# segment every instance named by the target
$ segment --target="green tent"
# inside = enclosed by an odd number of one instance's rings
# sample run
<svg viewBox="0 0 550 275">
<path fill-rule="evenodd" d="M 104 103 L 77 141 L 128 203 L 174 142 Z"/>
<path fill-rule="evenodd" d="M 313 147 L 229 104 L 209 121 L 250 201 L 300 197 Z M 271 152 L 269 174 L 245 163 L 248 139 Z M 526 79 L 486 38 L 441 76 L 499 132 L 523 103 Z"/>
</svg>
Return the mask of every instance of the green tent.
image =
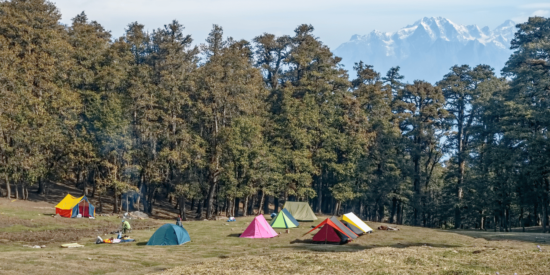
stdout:
<svg viewBox="0 0 550 275">
<path fill-rule="evenodd" d="M 288 209 L 282 209 L 274 219 L 272 220 L 271 225 L 272 228 L 294 228 L 299 226 L 299 224 L 294 218 L 287 210 Z"/>
<path fill-rule="evenodd" d="M 181 226 L 173 224 L 165 224 L 155 231 L 155 232 L 148 241 L 147 245 L 180 245 L 190 241 L 189 233 Z"/>
<path fill-rule="evenodd" d="M 313 221 L 318 219 L 307 202 L 296 202 L 286 201 L 283 208 L 288 210 L 290 213 L 296 220 L 301 221 Z"/>
</svg>

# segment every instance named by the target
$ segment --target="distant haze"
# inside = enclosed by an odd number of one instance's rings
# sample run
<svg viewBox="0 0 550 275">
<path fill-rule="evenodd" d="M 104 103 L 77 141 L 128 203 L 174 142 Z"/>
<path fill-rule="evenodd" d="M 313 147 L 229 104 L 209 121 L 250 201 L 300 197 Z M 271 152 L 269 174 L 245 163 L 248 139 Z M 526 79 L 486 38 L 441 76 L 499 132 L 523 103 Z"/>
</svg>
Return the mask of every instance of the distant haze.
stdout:
<svg viewBox="0 0 550 275">
<path fill-rule="evenodd" d="M 435 17 L 439 16 L 450 19 L 457 24 L 487 26 L 493 29 L 507 19 L 511 19 L 515 22 L 525 22 L 530 15 L 550 16 L 550 2 L 540 0 L 383 0 L 283 0 L 275 1 L 243 0 L 158 0 L 154 1 L 138 0 L 53 0 L 63 15 L 62 21 L 68 24 L 75 15 L 85 11 L 91 20 L 96 20 L 112 32 L 115 37 L 122 35 L 128 24 L 135 21 L 144 24 L 148 30 L 154 30 L 176 19 L 186 27 L 185 33 L 192 35 L 197 43 L 203 43 L 214 23 L 223 26 L 226 35 L 239 39 L 251 39 L 265 32 L 278 35 L 291 34 L 298 24 L 312 24 L 315 28 L 315 33 L 325 44 L 334 49 L 347 40 L 354 34 L 365 34 L 374 29 L 384 32 L 392 32 L 423 17 Z"/>
<path fill-rule="evenodd" d="M 516 29 L 514 21 L 508 20 L 492 30 L 488 27 L 481 27 L 474 25 L 459 25 L 443 17 L 431 18 L 426 17 L 395 32 L 386 33 L 375 30 L 366 35 L 353 35 L 349 41 L 342 44 L 334 50 L 335 54 L 343 58 L 342 62 L 349 71 L 351 76 L 354 77 L 353 65 L 360 60 L 375 67 L 373 68 L 384 75 L 391 67 L 400 66 L 402 75 L 410 82 L 417 79 L 424 80 L 434 83 L 442 78 L 449 70 L 450 66 L 467 64 L 473 67 L 479 64 L 486 64 L 492 66 L 498 74 L 502 69 L 512 52 L 509 48 Z"/>
</svg>

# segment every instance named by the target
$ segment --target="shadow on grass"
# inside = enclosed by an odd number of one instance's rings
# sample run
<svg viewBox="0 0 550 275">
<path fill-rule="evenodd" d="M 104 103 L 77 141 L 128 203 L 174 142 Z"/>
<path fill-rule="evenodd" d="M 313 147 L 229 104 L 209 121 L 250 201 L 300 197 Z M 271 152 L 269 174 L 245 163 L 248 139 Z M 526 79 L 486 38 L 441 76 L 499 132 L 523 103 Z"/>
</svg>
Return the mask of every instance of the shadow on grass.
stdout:
<svg viewBox="0 0 550 275">
<path fill-rule="evenodd" d="M 148 243 L 146 242 L 137 242 L 136 245 L 139 246 L 144 246 Z"/>
<path fill-rule="evenodd" d="M 229 237 L 240 237 L 241 235 L 241 233 L 235 233 L 227 235 Z"/>
<path fill-rule="evenodd" d="M 544 233 L 522 232 L 497 232 L 491 231 L 457 230 L 447 230 L 443 232 L 454 233 L 474 238 L 480 238 L 484 239 L 488 241 L 495 241 L 510 240 L 524 242 L 535 243 L 539 244 L 541 243 L 550 244 L 550 234 Z"/>
<path fill-rule="evenodd" d="M 307 250 L 317 252 L 352 252 L 357 251 L 377 248 L 382 247 L 403 248 L 414 247 L 420 247 L 424 246 L 442 248 L 449 248 L 462 247 L 458 245 L 440 244 L 410 242 L 406 242 L 389 245 L 364 245 L 352 242 L 346 244 L 332 243 L 313 242 L 312 240 L 303 240 L 297 239 L 290 242 L 291 245 L 284 247 L 297 250 Z"/>
</svg>

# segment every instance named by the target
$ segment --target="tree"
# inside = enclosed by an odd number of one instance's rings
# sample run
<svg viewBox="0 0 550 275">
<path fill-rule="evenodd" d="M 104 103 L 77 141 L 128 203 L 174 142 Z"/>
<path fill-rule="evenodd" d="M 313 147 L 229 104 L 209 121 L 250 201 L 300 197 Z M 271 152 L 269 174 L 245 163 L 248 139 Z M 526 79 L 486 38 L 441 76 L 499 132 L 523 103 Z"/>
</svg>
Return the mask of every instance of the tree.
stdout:
<svg viewBox="0 0 550 275">
<path fill-rule="evenodd" d="M 414 195 L 413 200 L 413 225 L 421 225 L 421 218 L 427 218 L 423 216 L 425 200 L 423 191 L 429 183 L 434 170 L 443 154 L 439 145 L 442 136 L 445 130 L 444 120 L 448 112 L 444 109 L 445 99 L 440 88 L 423 81 L 415 81 L 414 84 L 406 85 L 404 89 L 400 91 L 397 97 L 396 107 L 399 113 L 403 118 L 401 122 L 400 128 L 403 134 L 404 141 L 407 145 L 412 163 L 412 174 Z"/>
<path fill-rule="evenodd" d="M 2 91 L 0 97 L 5 99 L 1 114 L 2 125 L 0 130 L 2 134 L 1 152 L 2 166 L 7 188 L 7 197 L 11 196 L 10 180 L 16 184 L 16 198 L 19 198 L 18 186 L 21 187 L 24 200 L 28 197 L 28 186 L 38 182 L 54 169 L 49 164 L 64 155 L 66 149 L 63 145 L 69 141 L 65 133 L 71 129 L 75 122 L 77 113 L 80 108 L 78 94 L 74 93 L 67 84 L 67 75 L 73 65 L 70 58 L 72 48 L 67 41 L 67 34 L 63 26 L 58 22 L 61 16 L 53 3 L 41 0 L 15 0 L 0 3 L 0 35 L 2 58 Z"/>
<path fill-rule="evenodd" d="M 194 122 L 194 126 L 206 143 L 206 154 L 208 187 L 207 204 L 207 218 L 211 219 L 213 215 L 214 201 L 223 167 L 220 163 L 228 133 L 228 128 L 232 126 L 232 121 L 242 116 L 254 114 L 262 104 L 264 96 L 263 81 L 260 71 L 252 65 L 252 53 L 249 43 L 243 40 L 235 41 L 230 38 L 223 41 L 223 29 L 215 24 L 213 29 L 202 48 L 203 52 L 208 58 L 204 65 L 198 70 L 197 89 L 191 98 L 195 103 L 197 115 Z"/>
</svg>

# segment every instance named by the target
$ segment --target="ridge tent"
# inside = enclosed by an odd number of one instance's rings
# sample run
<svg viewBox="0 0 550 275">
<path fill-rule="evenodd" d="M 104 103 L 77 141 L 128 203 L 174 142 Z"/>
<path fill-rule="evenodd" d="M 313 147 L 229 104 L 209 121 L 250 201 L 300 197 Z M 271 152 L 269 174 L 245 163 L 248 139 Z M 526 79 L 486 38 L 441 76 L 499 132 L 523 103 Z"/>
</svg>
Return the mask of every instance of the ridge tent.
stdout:
<svg viewBox="0 0 550 275">
<path fill-rule="evenodd" d="M 353 239 L 359 238 L 358 237 L 358 235 L 356 234 L 351 230 L 343 224 L 336 218 L 338 217 L 332 216 L 333 217 L 329 218 L 332 222 L 338 226 L 344 233 Z"/>
<path fill-rule="evenodd" d="M 254 219 L 241 235 L 238 237 L 245 238 L 270 238 L 274 237 L 278 235 L 269 224 L 265 219 L 263 215 L 259 215 L 254 218 Z"/>
<path fill-rule="evenodd" d="M 313 221 L 318 219 L 307 202 L 294 202 L 288 201 L 284 203 L 283 209 L 287 209 L 288 212 L 298 221 Z"/>
<path fill-rule="evenodd" d="M 299 224 L 294 218 L 288 211 L 288 210 L 283 208 L 272 221 L 271 223 L 271 227 L 274 228 L 294 228 L 299 226 Z"/>
<path fill-rule="evenodd" d="M 95 217 L 95 209 L 93 205 L 89 202 L 86 196 L 77 197 L 67 194 L 64 199 L 59 202 L 56 206 L 56 214 L 59 214 L 60 216 L 69 218 L 78 216 L 79 213 L 83 217 Z"/>
<path fill-rule="evenodd" d="M 157 229 L 153 235 L 152 235 L 146 245 L 159 245 L 163 246 L 168 245 L 180 245 L 190 241 L 190 237 L 187 231 L 181 226 L 173 224 L 165 224 L 158 229 Z"/>
<path fill-rule="evenodd" d="M 365 233 L 371 233 L 374 231 L 369 226 L 354 214 L 355 213 L 349 212 L 351 213 L 344 214 L 342 218 L 345 221 L 351 224 L 360 229 Z"/>
<path fill-rule="evenodd" d="M 311 232 L 320 227 L 322 228 L 314 235 L 312 240 L 315 242 L 334 243 L 339 243 L 343 244 L 353 240 L 357 238 L 357 235 L 350 231 L 342 224 L 337 220 L 335 221 L 338 223 L 335 223 L 333 218 L 328 218 L 326 219 L 314 228 L 305 234 L 305 235 Z"/>
<path fill-rule="evenodd" d="M 342 224 L 343 224 L 348 228 L 354 233 L 359 236 L 360 235 L 364 234 L 366 232 L 364 232 L 360 229 L 352 224 L 347 222 L 343 220 L 341 220 Z"/>
</svg>

